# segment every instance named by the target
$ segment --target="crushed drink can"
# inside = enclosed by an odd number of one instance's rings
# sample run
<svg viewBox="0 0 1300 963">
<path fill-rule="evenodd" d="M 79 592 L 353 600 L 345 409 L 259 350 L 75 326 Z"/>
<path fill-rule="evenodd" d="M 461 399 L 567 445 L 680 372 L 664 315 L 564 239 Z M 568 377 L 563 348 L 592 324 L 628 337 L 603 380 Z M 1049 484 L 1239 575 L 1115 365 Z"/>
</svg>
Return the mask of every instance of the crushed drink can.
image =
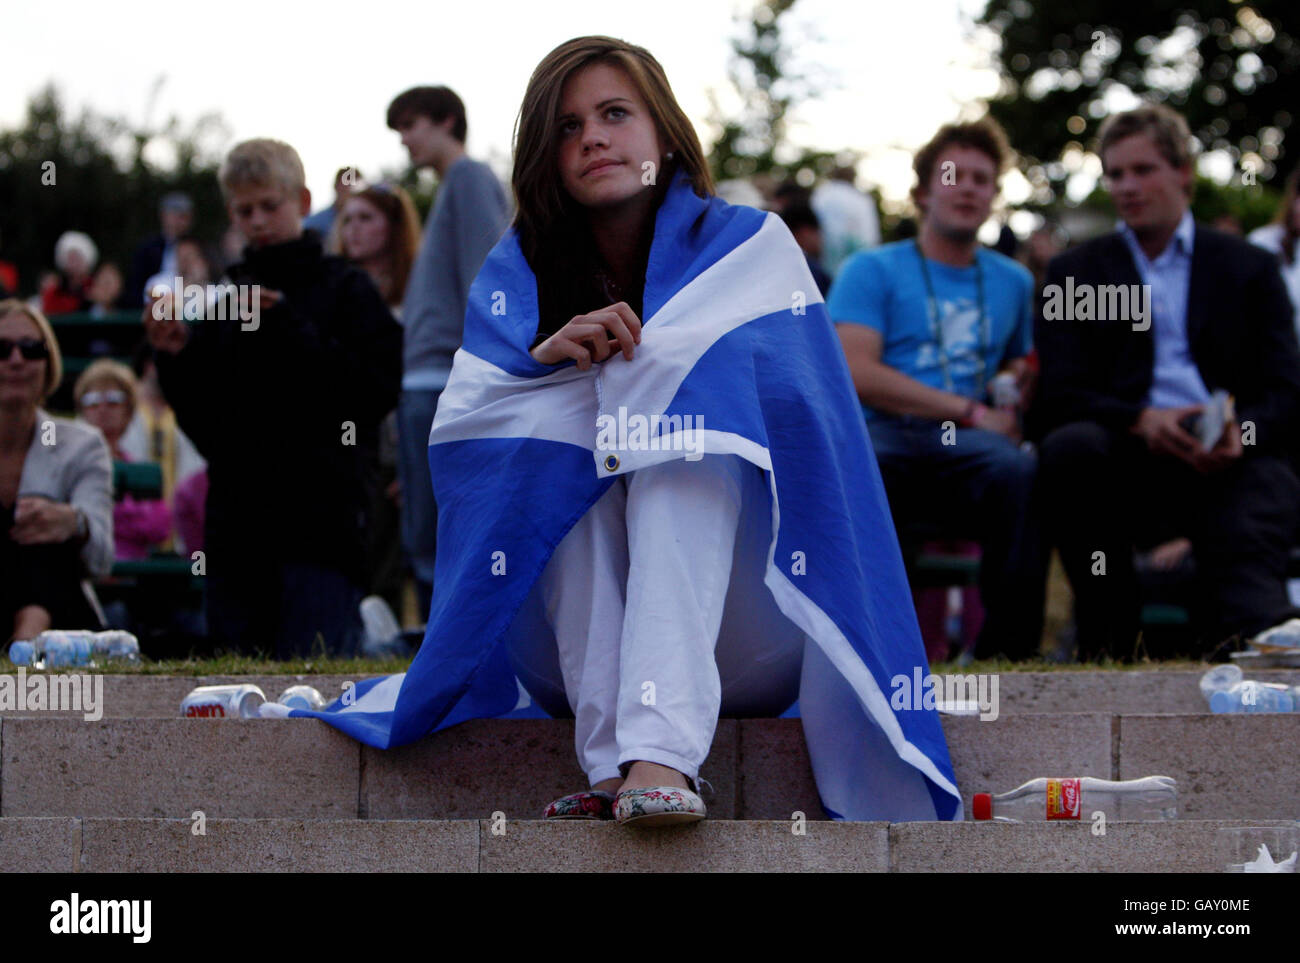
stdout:
<svg viewBox="0 0 1300 963">
<path fill-rule="evenodd" d="M 1002 372 L 993 378 L 988 387 L 990 400 L 995 408 L 1014 408 L 1020 403 L 1021 395 L 1015 375 L 1009 372 Z"/>
<path fill-rule="evenodd" d="M 305 685 L 296 685 L 288 688 L 281 694 L 277 702 L 289 708 L 316 711 L 322 710 L 326 704 L 324 696 L 313 687 Z"/>
<path fill-rule="evenodd" d="M 193 718 L 258 718 L 260 705 L 266 701 L 265 695 L 258 686 L 250 684 L 235 684 L 197 687 L 181 701 L 181 716 Z"/>
</svg>

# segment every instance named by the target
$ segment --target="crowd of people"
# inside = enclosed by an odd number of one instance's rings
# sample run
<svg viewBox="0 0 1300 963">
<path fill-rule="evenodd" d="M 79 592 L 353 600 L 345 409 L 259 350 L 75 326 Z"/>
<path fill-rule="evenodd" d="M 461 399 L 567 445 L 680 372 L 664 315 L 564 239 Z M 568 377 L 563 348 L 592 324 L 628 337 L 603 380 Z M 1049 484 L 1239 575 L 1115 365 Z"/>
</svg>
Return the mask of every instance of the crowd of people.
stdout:
<svg viewBox="0 0 1300 963">
<path fill-rule="evenodd" d="M 158 234 L 141 243 L 127 271 L 99 260 L 94 240 L 75 230 L 62 235 L 32 298 L 0 303 L 0 505 L 9 515 L 0 550 L 19 577 L 2 588 L 4 633 L 18 639 L 46 627 L 104 624 L 86 579 L 158 551 L 206 554 L 206 632 L 219 645 L 291 657 L 320 643 L 336 654 L 359 650 L 361 596 L 377 593 L 400 613 L 408 573 L 423 617 L 433 604 L 439 524 L 428 459 L 429 433 L 462 340 L 471 282 L 512 221 L 512 202 L 494 172 L 465 153 L 467 122 L 461 98 L 446 87 L 417 87 L 397 95 L 384 117 L 417 167 L 435 170 L 440 188 L 424 227 L 404 189 L 339 169 L 333 199 L 314 214 L 297 152 L 277 140 L 251 140 L 232 148 L 219 173 L 230 221 L 217 253 L 196 238 L 191 199 L 175 192 L 161 199 Z M 795 239 L 834 324 L 909 565 L 922 542 L 942 535 L 978 542 L 983 613 L 976 654 L 1029 658 L 1040 653 L 1048 557 L 1057 548 L 1074 592 L 1079 656 L 1131 655 L 1141 601 L 1136 570 L 1144 560 L 1195 573 L 1196 631 L 1203 652 L 1298 616 L 1284 580 L 1300 503 L 1294 463 L 1300 396 L 1295 320 L 1300 314 L 1300 171 L 1288 178 L 1278 219 L 1242 240 L 1191 219 L 1192 134 L 1169 107 L 1147 106 L 1106 119 L 1098 148 L 1120 220 L 1117 232 L 1071 247 L 1058 225 L 1045 223 L 1010 257 L 977 241 L 1013 155 L 1005 133 L 992 120 L 946 125 L 914 157 L 914 235 L 882 243 L 875 207 L 845 167 L 811 190 L 793 184 L 721 184 L 717 193 L 777 212 Z M 52 417 L 42 407 L 61 381 L 60 350 L 50 316 L 141 309 L 148 343 L 131 366 L 101 358 L 75 380 L 76 422 Z M 593 300 L 634 306 L 649 250 L 605 252 L 579 244 L 525 251 L 531 263 L 563 263 L 574 278 L 594 267 L 598 290 L 543 290 L 537 348 Z M 157 498 L 112 497 L 112 462 L 157 462 L 164 480 Z M 195 318 L 183 287 L 221 279 L 251 293 L 251 321 L 211 293 Z M 1091 313 L 1062 321 L 1045 309 L 1051 289 L 1091 293 Z M 1123 317 L 1106 316 L 1106 293 L 1120 288 L 1136 292 Z M 604 360 L 592 339 L 549 364 Z M 553 205 L 573 205 L 572 191 L 555 184 Z M 522 242 L 530 237 L 523 212 L 513 219 Z"/>
</svg>

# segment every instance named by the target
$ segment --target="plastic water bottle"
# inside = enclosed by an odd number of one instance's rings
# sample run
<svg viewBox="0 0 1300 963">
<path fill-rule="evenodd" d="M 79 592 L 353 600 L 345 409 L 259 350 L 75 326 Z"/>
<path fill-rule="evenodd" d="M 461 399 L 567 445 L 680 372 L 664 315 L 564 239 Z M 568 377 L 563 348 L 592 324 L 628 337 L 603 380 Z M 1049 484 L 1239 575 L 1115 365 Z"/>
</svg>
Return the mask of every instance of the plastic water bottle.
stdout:
<svg viewBox="0 0 1300 963">
<path fill-rule="evenodd" d="M 8 654 L 10 662 L 16 666 L 31 666 L 37 659 L 35 644 L 31 641 L 25 640 L 16 640 L 10 646 Z"/>
<path fill-rule="evenodd" d="M 971 801 L 974 819 L 1013 822 L 1067 820 L 1076 821 L 1092 819 L 1095 812 L 1103 812 L 1107 820 L 1142 821 L 1177 819 L 1177 796 L 1175 779 L 1167 776 L 1150 776 L 1139 779 L 1114 781 L 1088 777 L 1061 779 L 1040 778 L 1032 780 L 1009 792 L 998 795 L 977 792 Z"/>
<path fill-rule="evenodd" d="M 1227 691 L 1243 680 L 1242 668 L 1234 663 L 1227 663 L 1215 667 L 1206 672 L 1202 677 L 1199 684 L 1200 689 L 1208 704 L 1214 692 Z"/>
<path fill-rule="evenodd" d="M 1279 650 L 1289 650 L 1300 649 L 1300 618 L 1292 618 L 1281 624 L 1261 633 L 1251 641 L 1252 646 L 1256 648 Z"/>
<path fill-rule="evenodd" d="M 138 640 L 132 633 L 120 630 L 109 630 L 94 634 L 93 651 L 111 661 L 125 661 L 134 662 L 140 660 L 140 649 Z"/>
<path fill-rule="evenodd" d="M 67 637 L 67 633 L 59 631 L 48 630 L 38 635 L 38 641 L 43 660 L 47 668 L 54 668 L 74 665 L 75 653 L 71 640 Z"/>
<path fill-rule="evenodd" d="M 83 631 L 75 631 L 66 633 L 70 645 L 72 650 L 73 658 L 72 664 L 78 666 L 88 665 L 91 661 L 94 641 L 94 633 Z"/>
<path fill-rule="evenodd" d="M 1210 710 L 1217 714 L 1256 713 L 1274 713 L 1295 711 L 1296 705 L 1292 688 L 1285 685 L 1244 680 L 1227 689 L 1212 693 L 1210 697 Z"/>
<path fill-rule="evenodd" d="M 91 662 L 95 633 L 87 631 L 48 630 L 39 634 L 35 642 L 38 653 L 42 657 L 47 668 L 87 665 Z"/>
<path fill-rule="evenodd" d="M 323 695 L 313 687 L 305 685 L 290 686 L 282 693 L 277 702 L 282 705 L 292 709 L 319 711 L 327 704 Z"/>
</svg>

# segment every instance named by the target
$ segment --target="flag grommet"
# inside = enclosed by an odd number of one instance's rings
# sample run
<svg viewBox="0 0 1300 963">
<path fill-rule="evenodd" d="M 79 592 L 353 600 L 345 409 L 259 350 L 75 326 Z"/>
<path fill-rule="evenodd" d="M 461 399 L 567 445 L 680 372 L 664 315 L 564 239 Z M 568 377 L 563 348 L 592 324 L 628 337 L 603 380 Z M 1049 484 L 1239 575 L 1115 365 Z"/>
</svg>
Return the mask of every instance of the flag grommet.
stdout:
<svg viewBox="0 0 1300 963">
<path fill-rule="evenodd" d="M 611 454 L 604 459 L 604 465 L 608 471 L 616 471 L 619 465 L 619 460 L 617 455 Z"/>
</svg>

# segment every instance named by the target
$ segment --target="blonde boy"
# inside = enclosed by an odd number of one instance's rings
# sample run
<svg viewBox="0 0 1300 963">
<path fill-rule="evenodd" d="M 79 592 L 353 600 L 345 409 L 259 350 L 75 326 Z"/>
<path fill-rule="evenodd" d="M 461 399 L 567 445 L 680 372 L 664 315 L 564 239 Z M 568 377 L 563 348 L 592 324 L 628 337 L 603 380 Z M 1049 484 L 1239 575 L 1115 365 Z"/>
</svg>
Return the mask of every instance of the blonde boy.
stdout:
<svg viewBox="0 0 1300 963">
<path fill-rule="evenodd" d="M 259 138 L 236 145 L 224 161 L 219 176 L 231 222 L 249 241 L 242 260 L 228 271 L 240 301 L 254 306 L 252 322 L 221 312 L 192 327 L 169 312 L 145 311 L 145 323 L 156 354 L 160 383 L 183 428 L 210 463 L 205 541 L 209 632 L 217 645 L 240 650 L 260 650 L 280 658 L 311 655 L 318 634 L 328 652 L 351 655 L 360 643 L 359 604 L 366 575 L 360 567 L 378 423 L 396 404 L 401 378 L 401 331 L 367 276 L 343 260 L 323 253 L 317 236 L 302 231 L 302 219 L 311 207 L 302 164 L 293 148 L 280 141 Z"/>
</svg>

